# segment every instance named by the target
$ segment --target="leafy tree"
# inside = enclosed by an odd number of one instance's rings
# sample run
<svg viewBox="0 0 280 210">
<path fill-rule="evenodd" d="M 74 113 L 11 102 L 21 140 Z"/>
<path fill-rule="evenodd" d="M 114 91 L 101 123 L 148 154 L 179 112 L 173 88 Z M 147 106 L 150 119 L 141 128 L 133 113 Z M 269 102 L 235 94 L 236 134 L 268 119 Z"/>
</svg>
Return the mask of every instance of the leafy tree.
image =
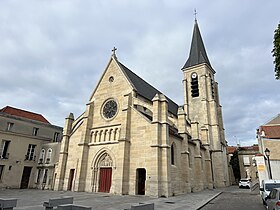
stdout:
<svg viewBox="0 0 280 210">
<path fill-rule="evenodd" d="M 273 54 L 272 54 L 274 58 L 275 70 L 275 76 L 278 81 L 280 78 L 280 23 L 279 23 L 277 28 L 274 32 L 274 42 L 273 40 L 274 47 L 272 51 Z"/>
<path fill-rule="evenodd" d="M 235 151 L 231 157 L 230 161 L 231 167 L 232 165 L 233 172 L 235 179 L 236 180 L 240 180 L 241 177 L 240 172 L 239 161 L 238 154 L 238 150 L 235 150 Z"/>
</svg>

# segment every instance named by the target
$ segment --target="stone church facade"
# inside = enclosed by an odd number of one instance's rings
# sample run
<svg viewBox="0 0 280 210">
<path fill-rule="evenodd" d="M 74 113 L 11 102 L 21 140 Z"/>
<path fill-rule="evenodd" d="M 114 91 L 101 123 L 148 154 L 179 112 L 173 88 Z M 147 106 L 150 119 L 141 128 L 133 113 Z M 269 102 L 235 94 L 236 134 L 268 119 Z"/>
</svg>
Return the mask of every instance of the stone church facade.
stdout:
<svg viewBox="0 0 280 210">
<path fill-rule="evenodd" d="M 219 103 L 217 83 L 214 78 L 215 72 L 208 59 L 197 22 L 195 20 L 192 42 L 189 57 L 182 69 L 184 90 L 181 95 L 184 99 L 184 104 L 179 106 L 169 98 L 146 82 L 130 70 L 119 61 L 114 53 L 110 58 L 107 66 L 90 98 L 84 113 L 75 119 L 72 113 L 66 118 L 59 160 L 56 170 L 55 190 L 66 190 L 96 192 L 106 192 L 116 194 L 145 195 L 159 197 L 163 196 L 167 197 L 188 192 L 192 192 L 215 187 L 223 187 L 229 185 L 228 170 L 226 148 L 221 107 Z"/>
</svg>

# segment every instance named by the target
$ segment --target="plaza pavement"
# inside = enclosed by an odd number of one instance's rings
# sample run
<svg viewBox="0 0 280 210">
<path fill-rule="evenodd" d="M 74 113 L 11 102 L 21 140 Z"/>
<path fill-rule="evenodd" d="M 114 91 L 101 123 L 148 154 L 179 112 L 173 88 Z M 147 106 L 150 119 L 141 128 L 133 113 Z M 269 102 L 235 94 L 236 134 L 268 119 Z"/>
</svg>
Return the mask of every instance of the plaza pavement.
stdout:
<svg viewBox="0 0 280 210">
<path fill-rule="evenodd" d="M 145 196 L 135 196 L 127 195 L 123 196 L 104 193 L 93 193 L 81 192 L 61 191 L 40 190 L 32 189 L 0 189 L 0 198 L 18 198 L 17 205 L 16 210 L 44 210 L 43 202 L 48 200 L 50 198 L 65 196 L 74 196 L 74 204 L 92 207 L 93 210 L 119 210 L 130 209 L 131 205 L 141 203 L 155 203 L 155 210 L 169 210 L 173 209 L 180 210 L 193 210 L 198 209 L 220 194 L 222 189 L 206 190 L 200 192 L 192 193 L 165 198 L 153 198 Z"/>
</svg>

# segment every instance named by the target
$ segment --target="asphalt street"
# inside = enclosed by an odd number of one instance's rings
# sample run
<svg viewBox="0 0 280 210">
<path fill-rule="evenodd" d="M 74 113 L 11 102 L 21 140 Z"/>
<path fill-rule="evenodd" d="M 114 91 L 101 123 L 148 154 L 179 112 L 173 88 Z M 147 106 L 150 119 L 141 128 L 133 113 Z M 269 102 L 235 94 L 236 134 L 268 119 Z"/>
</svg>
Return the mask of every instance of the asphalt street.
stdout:
<svg viewBox="0 0 280 210">
<path fill-rule="evenodd" d="M 217 197 L 209 202 L 208 204 L 201 208 L 201 210 L 235 210 L 239 209 L 242 210 L 262 210 L 266 209 L 262 204 L 258 188 L 251 192 L 251 190 L 249 189 L 239 189 L 238 186 L 231 186 L 231 187 L 224 189 L 224 191 Z"/>
</svg>

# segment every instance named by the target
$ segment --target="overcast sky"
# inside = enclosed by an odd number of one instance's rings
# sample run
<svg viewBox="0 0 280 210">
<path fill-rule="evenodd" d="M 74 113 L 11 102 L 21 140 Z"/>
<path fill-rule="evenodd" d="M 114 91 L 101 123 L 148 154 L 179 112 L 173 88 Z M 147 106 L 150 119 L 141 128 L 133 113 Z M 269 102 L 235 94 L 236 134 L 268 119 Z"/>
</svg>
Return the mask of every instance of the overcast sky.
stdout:
<svg viewBox="0 0 280 210">
<path fill-rule="evenodd" d="M 77 118 L 85 109 L 86 105 L 111 55 L 111 51 L 114 46 L 118 48 L 117 57 L 121 62 L 141 77 L 179 104 L 183 104 L 183 91 L 182 82 L 183 76 L 181 69 L 187 59 L 189 53 L 194 21 L 194 11 L 196 7 L 198 22 L 205 46 L 212 66 L 216 72 L 216 79 L 219 84 L 220 99 L 223 110 L 224 124 L 227 140 L 231 146 L 239 142 L 244 146 L 256 143 L 255 136 L 256 128 L 265 123 L 280 112 L 280 81 L 275 81 L 273 59 L 271 53 L 273 46 L 273 34 L 280 19 L 280 0 L 263 1 L 259 0 L 236 0 L 232 1 L 218 0 L 205 1 L 199 0 L 82 0 L 42 0 L 8 1 L 0 0 L 0 107 L 11 106 L 43 114 L 52 124 L 63 126 L 65 117 L 72 111 Z"/>
</svg>

